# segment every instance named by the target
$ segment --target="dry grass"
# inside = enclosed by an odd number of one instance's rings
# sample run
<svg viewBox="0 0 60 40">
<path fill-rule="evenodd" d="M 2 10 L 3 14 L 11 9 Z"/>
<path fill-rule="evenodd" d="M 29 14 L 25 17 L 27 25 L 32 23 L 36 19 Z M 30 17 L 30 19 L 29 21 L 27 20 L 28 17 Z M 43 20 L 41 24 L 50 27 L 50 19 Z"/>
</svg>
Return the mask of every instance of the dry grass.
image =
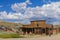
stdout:
<svg viewBox="0 0 60 40">
<path fill-rule="evenodd" d="M 1 40 L 60 40 L 60 34 L 56 34 L 58 35 L 53 35 L 50 37 L 51 36 L 46 36 L 34 38 L 16 38 L 4 39 L 0 39 Z"/>
</svg>

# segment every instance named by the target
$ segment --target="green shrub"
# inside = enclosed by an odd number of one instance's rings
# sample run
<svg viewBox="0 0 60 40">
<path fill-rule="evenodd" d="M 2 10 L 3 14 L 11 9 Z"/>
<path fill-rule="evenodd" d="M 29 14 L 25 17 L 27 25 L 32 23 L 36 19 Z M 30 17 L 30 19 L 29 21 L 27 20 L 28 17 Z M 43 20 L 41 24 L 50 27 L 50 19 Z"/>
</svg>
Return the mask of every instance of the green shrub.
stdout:
<svg viewBox="0 0 60 40">
<path fill-rule="evenodd" d="M 17 34 L 0 34 L 0 38 L 22 38 L 24 37 Z"/>
<path fill-rule="evenodd" d="M 11 34 L 11 37 L 14 38 L 22 38 L 24 37 L 17 34 Z"/>
</svg>

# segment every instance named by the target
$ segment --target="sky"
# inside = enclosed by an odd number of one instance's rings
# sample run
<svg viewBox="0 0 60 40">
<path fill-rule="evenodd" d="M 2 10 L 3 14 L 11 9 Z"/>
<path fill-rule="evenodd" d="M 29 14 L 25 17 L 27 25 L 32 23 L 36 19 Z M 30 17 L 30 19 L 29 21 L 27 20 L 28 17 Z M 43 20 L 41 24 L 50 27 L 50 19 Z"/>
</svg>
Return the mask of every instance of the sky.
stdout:
<svg viewBox="0 0 60 40">
<path fill-rule="evenodd" d="M 60 24 L 60 0 L 0 0 L 0 19 L 1 21 L 12 22 L 26 24 L 30 24 L 30 21 L 35 20 L 46 20 L 47 23 L 56 24 Z"/>
</svg>

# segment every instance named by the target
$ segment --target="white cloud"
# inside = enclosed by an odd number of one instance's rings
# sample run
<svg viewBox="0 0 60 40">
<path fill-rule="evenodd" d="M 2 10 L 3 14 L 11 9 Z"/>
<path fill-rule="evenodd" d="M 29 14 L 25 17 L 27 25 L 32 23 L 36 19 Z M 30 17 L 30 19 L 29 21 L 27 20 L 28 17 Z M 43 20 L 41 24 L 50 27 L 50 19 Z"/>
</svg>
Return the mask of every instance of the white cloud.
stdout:
<svg viewBox="0 0 60 40">
<path fill-rule="evenodd" d="M 3 7 L 1 4 L 0 7 Z"/>
<path fill-rule="evenodd" d="M 23 19 L 35 17 L 39 17 L 39 18 L 43 16 L 53 18 L 60 19 L 60 2 L 53 2 L 50 4 L 44 4 L 42 7 L 38 6 L 31 8 L 33 7 L 27 7 L 29 8 L 26 7 L 27 5 L 26 3 L 25 9 L 26 8 L 25 10 L 24 8 L 24 12 L 25 11 L 23 15 L 24 15 L 24 18 Z M 21 9 L 20 7 L 19 9 Z M 21 12 L 21 14 L 22 14 L 22 13 Z M 23 10 L 22 10 L 22 11 L 23 11 Z"/>
<path fill-rule="evenodd" d="M 9 19 L 13 19 L 24 20 L 19 22 L 25 23 L 27 21 L 25 20 L 30 21 L 29 19 L 35 17 L 36 17 L 40 18 L 44 16 L 45 17 L 55 18 L 60 20 L 60 2 L 51 2 L 51 4 L 45 4 L 42 6 L 31 7 L 27 7 L 29 3 L 29 5 L 33 4 L 28 0 L 22 3 L 18 3 L 12 4 L 11 8 L 12 8 L 13 11 L 16 11 L 16 13 L 9 13 L 7 16 L 7 12 L 3 11 L 5 12 L 0 12 L 1 14 L 1 18 Z"/>
<path fill-rule="evenodd" d="M 44 5 L 43 6 L 43 10 L 45 7 L 45 15 L 46 13 L 48 17 L 56 17 L 57 19 L 57 16 L 60 16 L 60 2 L 55 2 L 50 4 Z"/>
<path fill-rule="evenodd" d="M 54 22 L 51 24 L 56 25 L 60 25 L 60 22 Z"/>
<path fill-rule="evenodd" d="M 15 11 L 17 12 L 21 12 L 21 11 L 26 9 L 26 3 L 16 3 L 14 4 L 13 4 L 11 8 Z"/>
<path fill-rule="evenodd" d="M 2 12 L 0 12 L 0 19 L 19 19 L 19 17 L 15 15 L 17 15 L 21 16 L 21 13 L 17 13 L 19 14 L 15 13 L 14 14 L 12 13 L 7 14 L 7 12 L 5 11 Z"/>
<path fill-rule="evenodd" d="M 33 4 L 29 1 L 31 0 L 26 0 L 25 4 L 26 3 L 29 4 Z"/>
<path fill-rule="evenodd" d="M 22 10 L 26 10 L 28 4 L 32 4 L 29 0 L 25 0 L 27 1 L 20 3 L 16 3 L 11 6 L 12 10 L 16 11 L 17 12 L 22 12 Z"/>
</svg>

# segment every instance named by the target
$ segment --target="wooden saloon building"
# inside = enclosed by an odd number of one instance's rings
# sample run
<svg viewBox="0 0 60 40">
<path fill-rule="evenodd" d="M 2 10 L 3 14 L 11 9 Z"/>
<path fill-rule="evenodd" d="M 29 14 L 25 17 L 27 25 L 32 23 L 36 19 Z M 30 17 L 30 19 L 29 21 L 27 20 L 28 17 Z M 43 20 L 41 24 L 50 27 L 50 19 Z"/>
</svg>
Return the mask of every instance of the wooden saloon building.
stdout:
<svg viewBox="0 0 60 40">
<path fill-rule="evenodd" d="M 55 32 L 55 29 L 54 29 L 52 24 L 46 24 L 46 20 L 38 20 L 34 21 L 31 21 L 31 24 L 25 25 L 24 24 L 22 28 L 21 26 L 22 32 L 22 34 L 42 34 L 40 35 L 44 34 L 47 35 L 56 33 Z"/>
</svg>

